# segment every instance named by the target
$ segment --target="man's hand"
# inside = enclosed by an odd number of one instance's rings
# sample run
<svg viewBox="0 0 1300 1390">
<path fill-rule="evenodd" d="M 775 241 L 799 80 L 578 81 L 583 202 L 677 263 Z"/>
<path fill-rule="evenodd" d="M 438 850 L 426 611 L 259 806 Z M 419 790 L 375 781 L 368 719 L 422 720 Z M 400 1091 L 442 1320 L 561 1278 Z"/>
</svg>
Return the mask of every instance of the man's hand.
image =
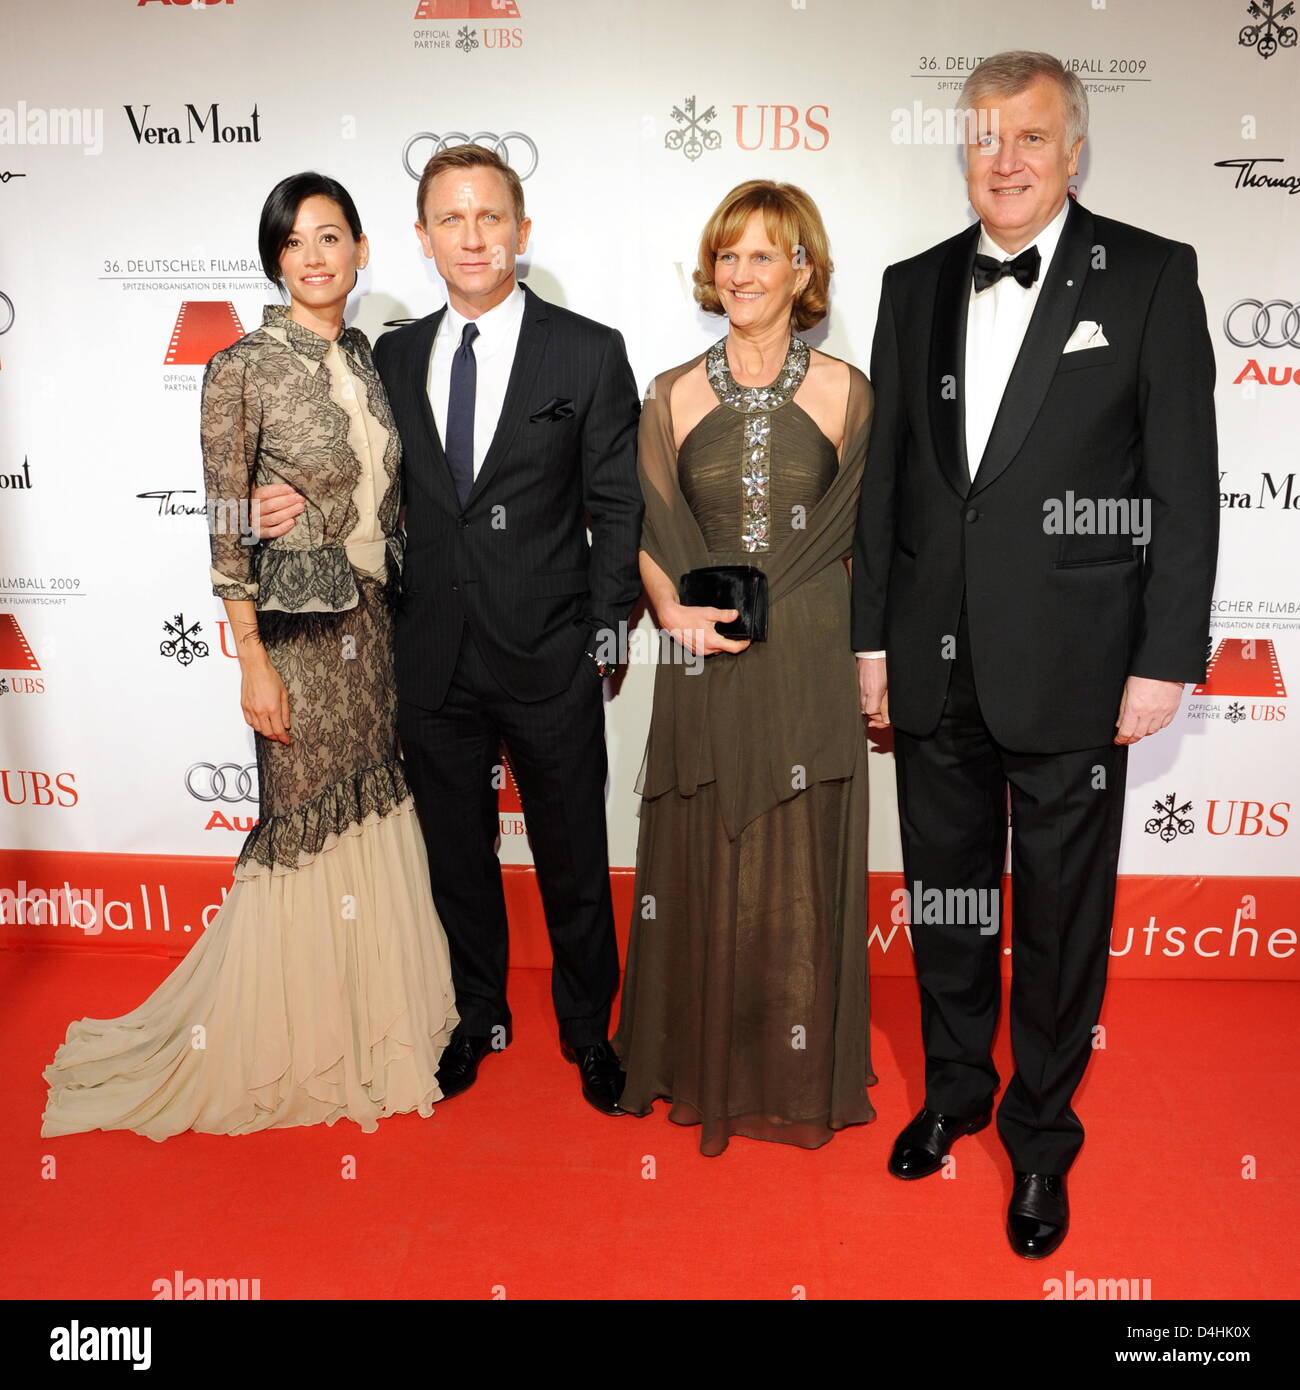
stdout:
<svg viewBox="0 0 1300 1390">
<path fill-rule="evenodd" d="M 708 606 L 689 607 L 673 603 L 664 605 L 659 615 L 661 625 L 675 640 L 692 653 L 706 657 L 720 652 L 739 653 L 749 648 L 750 640 L 729 639 L 717 633 L 715 623 L 734 621 L 738 615 L 737 610 L 712 608 Z"/>
<path fill-rule="evenodd" d="M 1164 728 L 1171 723 L 1178 708 L 1183 691 L 1183 683 L 1131 676 L 1126 681 L 1117 720 L 1117 733 L 1113 741 L 1118 745 L 1129 745 Z"/>
<path fill-rule="evenodd" d="M 858 657 L 857 664 L 861 712 L 868 717 L 868 727 L 883 728 L 889 726 L 887 682 L 887 659 L 882 657 Z"/>
<path fill-rule="evenodd" d="M 252 507 L 251 530 L 259 540 L 272 539 L 283 535 L 292 529 L 297 517 L 305 508 L 305 500 L 293 487 L 285 483 L 259 485 L 251 493 Z"/>
</svg>

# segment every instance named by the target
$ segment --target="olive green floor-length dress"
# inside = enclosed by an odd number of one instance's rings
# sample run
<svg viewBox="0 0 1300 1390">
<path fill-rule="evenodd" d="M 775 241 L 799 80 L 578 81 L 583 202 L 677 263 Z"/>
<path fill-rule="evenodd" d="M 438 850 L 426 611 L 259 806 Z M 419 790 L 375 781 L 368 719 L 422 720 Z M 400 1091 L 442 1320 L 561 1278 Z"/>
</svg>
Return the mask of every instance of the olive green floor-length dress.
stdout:
<svg viewBox="0 0 1300 1390">
<path fill-rule="evenodd" d="M 843 449 L 838 450 L 794 399 L 808 365 L 808 349 L 795 337 L 781 374 L 769 388 L 740 388 L 727 368 L 724 344 L 709 351 L 706 366 L 719 402 L 675 449 L 669 407 L 672 382 L 700 359 L 660 376 L 649 393 L 641 424 L 641 473 L 648 508 L 642 545 L 676 582 L 684 570 L 710 564 L 753 564 L 767 571 L 771 602 L 769 637 L 741 652 L 659 667 L 644 771 L 633 921 L 616 1047 L 627 1069 L 623 1108 L 644 1115 L 657 1097 L 670 1100 L 672 1121 L 700 1125 L 700 1151 L 716 1156 L 735 1134 L 817 1148 L 846 1125 L 871 1121 L 866 912 L 867 748 L 849 639 L 849 554 L 868 430 L 871 394 L 866 378 L 852 367 Z"/>
</svg>

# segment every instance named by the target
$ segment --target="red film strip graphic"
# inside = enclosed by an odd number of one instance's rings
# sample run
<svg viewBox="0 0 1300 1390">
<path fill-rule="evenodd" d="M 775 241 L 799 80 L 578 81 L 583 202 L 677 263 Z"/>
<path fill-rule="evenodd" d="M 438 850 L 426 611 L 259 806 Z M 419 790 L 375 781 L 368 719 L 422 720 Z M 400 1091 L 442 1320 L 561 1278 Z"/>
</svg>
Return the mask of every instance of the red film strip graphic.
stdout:
<svg viewBox="0 0 1300 1390">
<path fill-rule="evenodd" d="M 520 13 L 515 0 L 471 0 L 421 0 L 413 19 L 420 20 L 439 20 L 470 19 L 485 20 L 519 18 Z"/>
<path fill-rule="evenodd" d="M 165 365 L 206 365 L 212 355 L 244 337 L 244 329 L 232 303 L 225 301 L 184 301 L 181 306 L 165 357 Z"/>
<path fill-rule="evenodd" d="M 41 670 L 40 666 L 15 617 L 10 614 L 0 614 L 0 670 Z"/>
<path fill-rule="evenodd" d="M 1199 695 L 1283 698 L 1287 693 L 1272 639 L 1221 638 L 1208 664 L 1206 682 L 1195 687 L 1193 694 Z"/>
</svg>

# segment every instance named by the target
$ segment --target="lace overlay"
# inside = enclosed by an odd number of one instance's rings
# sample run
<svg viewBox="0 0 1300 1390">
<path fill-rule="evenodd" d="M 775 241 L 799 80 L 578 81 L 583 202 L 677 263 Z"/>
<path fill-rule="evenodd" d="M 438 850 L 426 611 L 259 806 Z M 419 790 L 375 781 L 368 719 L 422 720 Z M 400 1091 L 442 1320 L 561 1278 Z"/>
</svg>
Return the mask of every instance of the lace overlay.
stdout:
<svg viewBox="0 0 1300 1390">
<path fill-rule="evenodd" d="M 355 536 L 378 543 L 395 533 L 400 500 L 401 442 L 364 333 L 348 328 L 332 342 L 291 320 L 284 306 L 266 306 L 263 327 L 212 357 L 204 376 L 200 430 L 209 513 L 213 593 L 224 599 L 253 599 L 259 608 L 292 612 L 340 611 L 357 603 L 353 569 L 345 551 Z M 255 485 L 287 482 L 305 498 L 306 508 L 287 535 L 254 545 L 248 499 Z M 371 471 L 374 487 L 360 486 Z M 377 440 L 378 456 L 367 446 Z"/>
<path fill-rule="evenodd" d="M 355 606 L 357 593 L 355 578 L 344 547 L 335 545 L 314 551 L 266 550 L 261 557 L 258 570 L 259 588 L 258 606 L 259 614 L 267 608 L 296 612 L 305 611 L 335 611 Z"/>
<path fill-rule="evenodd" d="M 187 1130 L 223 1135 L 349 1119 L 371 1132 L 387 1114 L 433 1114 L 439 1059 L 457 1022 L 447 941 L 432 900 L 425 848 L 397 752 L 390 605 L 400 551 L 395 529 L 399 448 L 395 429 L 384 444 L 377 418 L 392 420 L 362 335 L 345 333 L 339 345 L 286 322 L 280 339 L 264 328 L 213 359 L 205 380 L 202 435 L 209 496 L 246 502 L 253 482 L 284 478 L 310 499 L 299 524 L 308 543 L 269 543 L 259 551 L 241 545 L 238 526 L 212 531 L 213 583 L 221 596 L 299 605 L 297 612 L 265 607 L 257 621 L 290 700 L 289 745 L 256 736 L 260 819 L 242 847 L 234 881 L 220 909 L 181 962 L 140 1006 L 119 1018 L 74 1021 L 44 1075 L 49 1087 L 42 1136 L 128 1128 L 158 1141 Z M 332 379 L 345 403 L 341 410 L 321 393 Z M 348 604 L 340 611 L 312 611 L 311 605 Z M 199 1026 L 213 1045 L 192 1046 Z"/>
<path fill-rule="evenodd" d="M 378 581 L 359 578 L 357 606 L 338 616 L 329 630 L 307 630 L 288 636 L 267 650 L 288 691 L 291 723 L 289 745 L 256 735 L 260 795 L 259 820 L 241 850 L 237 872 L 290 871 L 311 860 L 335 837 L 390 811 L 410 794 L 396 752 L 396 714 L 391 657 L 392 616 Z"/>
</svg>

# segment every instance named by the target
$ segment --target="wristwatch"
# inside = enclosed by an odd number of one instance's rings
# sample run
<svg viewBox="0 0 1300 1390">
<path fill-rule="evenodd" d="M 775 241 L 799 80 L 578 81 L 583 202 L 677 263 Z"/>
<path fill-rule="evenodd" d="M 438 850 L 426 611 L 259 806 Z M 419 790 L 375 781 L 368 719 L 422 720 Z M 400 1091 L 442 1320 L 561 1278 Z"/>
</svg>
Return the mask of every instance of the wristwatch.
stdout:
<svg viewBox="0 0 1300 1390">
<path fill-rule="evenodd" d="M 617 668 L 616 664 L 602 660 L 590 651 L 586 651 L 585 655 L 591 659 L 595 666 L 601 678 L 605 678 L 613 674 Z"/>
</svg>

